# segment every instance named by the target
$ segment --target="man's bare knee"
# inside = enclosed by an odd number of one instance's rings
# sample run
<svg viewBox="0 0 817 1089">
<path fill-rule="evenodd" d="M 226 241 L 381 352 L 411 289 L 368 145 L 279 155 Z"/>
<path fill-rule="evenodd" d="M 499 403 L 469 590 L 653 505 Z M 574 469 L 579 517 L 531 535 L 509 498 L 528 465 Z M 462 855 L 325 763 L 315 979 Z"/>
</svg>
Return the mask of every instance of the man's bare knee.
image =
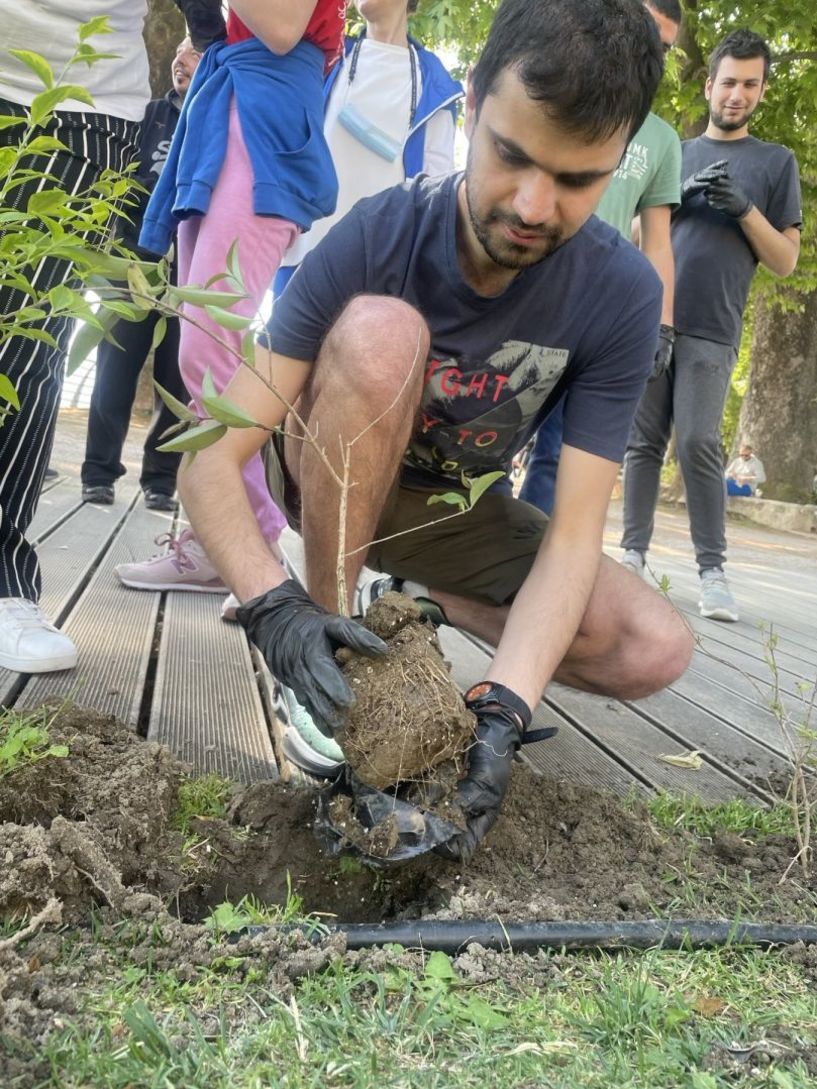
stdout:
<svg viewBox="0 0 817 1089">
<path fill-rule="evenodd" d="M 316 394 L 330 386 L 350 395 L 360 394 L 373 412 L 384 411 L 403 392 L 416 402 L 420 393 L 430 342 L 428 327 L 419 312 L 402 300 L 385 296 L 361 295 L 351 300 L 332 327 L 322 347 L 315 376 Z"/>
<path fill-rule="evenodd" d="M 685 621 L 675 610 L 668 608 L 663 623 L 653 623 L 631 647 L 627 657 L 630 668 L 621 675 L 621 691 L 617 696 L 624 699 L 639 699 L 666 688 L 680 677 L 689 665 L 695 645 L 694 636 Z"/>
</svg>

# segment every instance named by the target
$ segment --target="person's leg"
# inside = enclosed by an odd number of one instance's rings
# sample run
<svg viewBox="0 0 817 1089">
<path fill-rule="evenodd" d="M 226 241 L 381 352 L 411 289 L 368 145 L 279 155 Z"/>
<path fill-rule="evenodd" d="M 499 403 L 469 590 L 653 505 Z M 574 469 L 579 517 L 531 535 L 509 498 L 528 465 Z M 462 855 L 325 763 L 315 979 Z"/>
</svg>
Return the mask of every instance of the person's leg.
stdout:
<svg viewBox="0 0 817 1089">
<path fill-rule="evenodd" d="M 155 392 L 154 399 L 154 414 L 144 446 L 140 484 L 144 492 L 152 491 L 171 497 L 175 491 L 177 471 L 181 458 L 181 454 L 158 451 L 157 446 L 161 445 L 164 432 L 178 422 L 175 416 Z M 155 350 L 153 369 L 154 380 L 179 401 L 184 402 L 187 394 L 179 369 L 178 359 L 180 330 L 178 320 L 172 319 L 168 321 L 165 337 Z"/>
<path fill-rule="evenodd" d="M 557 403 L 552 411 L 543 422 L 536 435 L 531 455 L 527 463 L 524 482 L 518 496 L 548 515 L 552 513 L 555 494 L 556 477 L 562 444 L 564 412 L 564 395 Z"/>
<path fill-rule="evenodd" d="M 675 348 L 675 375 L 674 412 L 678 458 L 685 486 L 691 534 L 700 570 L 721 569 L 725 561 L 725 485 L 720 440 L 721 423 L 736 353 L 732 347 L 695 337 L 681 335 L 677 338 Z"/>
<path fill-rule="evenodd" d="M 342 490 L 323 461 L 325 455 L 337 475 L 343 477 L 342 450 L 349 450 L 348 479 L 351 485 L 346 494 L 345 538 L 347 592 L 351 595 L 383 509 L 408 444 L 420 399 L 429 339 L 424 321 L 417 312 L 399 299 L 363 295 L 349 302 L 325 339 L 306 389 L 296 407 L 313 434 L 320 435 L 321 456 L 312 444 L 292 437 L 295 428 L 290 416 L 287 422 L 286 465 L 301 495 L 301 524 L 306 548 L 307 582 L 311 595 L 328 609 L 338 608 L 337 568 L 339 514 Z"/>
<path fill-rule="evenodd" d="M 85 455 L 81 470 L 81 477 L 84 487 L 110 486 L 127 471 L 121 461 L 123 447 L 128 431 L 139 375 L 148 353 L 157 317 L 150 315 L 141 322 L 122 320 L 116 323 L 111 332 L 116 344 L 103 340 L 97 348 L 95 378 L 89 413 Z"/>
<path fill-rule="evenodd" d="M 249 297 L 232 305 L 231 312 L 254 317 L 284 255 L 299 230 L 293 223 L 277 217 L 254 215 L 252 203 L 253 173 L 241 134 L 237 111 L 231 110 L 227 154 L 206 216 L 182 222 L 179 233 L 179 282 L 203 284 L 226 269 L 227 254 L 234 241 L 239 240 L 238 255 L 243 280 Z M 183 319 L 180 340 L 179 367 L 187 389 L 195 404 L 200 408 L 201 387 L 205 371 L 210 371 L 217 391 L 222 392 L 239 366 L 242 332 L 225 329 L 214 322 L 201 307 L 186 306 L 185 311 L 194 317 L 200 329 Z M 276 540 L 285 524 L 283 516 L 272 501 L 266 486 L 261 458 L 257 456 L 249 461 L 243 473 L 247 493 L 263 534 L 270 541 Z M 231 352 L 213 339 L 213 335 L 231 347 Z M 213 286 L 229 287 L 216 281 Z"/>
<path fill-rule="evenodd" d="M 649 382 L 639 403 L 630 433 L 624 464 L 624 492 L 622 548 L 640 553 L 642 557 L 647 553 L 654 529 L 654 519 L 660 488 L 660 474 L 672 427 L 673 365 L 667 372 Z"/>
</svg>

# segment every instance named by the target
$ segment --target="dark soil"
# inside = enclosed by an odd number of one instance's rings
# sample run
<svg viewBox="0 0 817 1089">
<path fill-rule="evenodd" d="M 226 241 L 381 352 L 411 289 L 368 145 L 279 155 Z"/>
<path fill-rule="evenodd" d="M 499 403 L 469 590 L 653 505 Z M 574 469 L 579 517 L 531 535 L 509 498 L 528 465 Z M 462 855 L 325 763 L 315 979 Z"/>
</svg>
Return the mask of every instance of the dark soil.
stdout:
<svg viewBox="0 0 817 1089">
<path fill-rule="evenodd" d="M 273 782 L 235 788 L 227 819 L 193 822 L 200 841 L 193 851 L 173 823 L 180 785 L 190 771 L 161 747 L 139 740 L 114 719 L 77 708 L 61 709 L 50 730 L 51 741 L 69 746 L 67 758 L 50 757 L 0 781 L 0 921 L 47 912 L 37 934 L 25 943 L 22 957 L 14 944 L 0 939 L 0 1025 L 35 1041 L 76 1009 L 78 985 L 90 987 L 112 970 L 86 930 L 92 907 L 112 934 L 135 920 L 161 928 L 165 960 L 180 970 L 219 955 L 201 919 L 217 904 L 251 893 L 264 903 L 284 905 L 290 889 L 302 897 L 305 910 L 356 922 L 425 917 L 521 920 L 615 920 L 670 915 L 786 922 L 813 919 L 817 884 L 779 880 L 796 848 L 783 836 L 748 841 L 727 834 L 713 841 L 657 830 L 644 808 L 592 790 L 538 777 L 524 764 L 517 765 L 502 816 L 469 866 L 464 869 L 431 855 L 380 871 L 325 855 L 312 832 L 316 798 L 311 790 Z M 301 937 L 267 934 L 249 947 L 285 985 L 344 951 L 342 936 L 314 949 Z M 76 941 L 88 949 L 64 965 L 57 958 L 59 923 L 75 928 Z M 141 955 L 137 944 L 131 954 L 137 964 Z M 802 953 L 811 966 L 813 951 Z"/>
</svg>

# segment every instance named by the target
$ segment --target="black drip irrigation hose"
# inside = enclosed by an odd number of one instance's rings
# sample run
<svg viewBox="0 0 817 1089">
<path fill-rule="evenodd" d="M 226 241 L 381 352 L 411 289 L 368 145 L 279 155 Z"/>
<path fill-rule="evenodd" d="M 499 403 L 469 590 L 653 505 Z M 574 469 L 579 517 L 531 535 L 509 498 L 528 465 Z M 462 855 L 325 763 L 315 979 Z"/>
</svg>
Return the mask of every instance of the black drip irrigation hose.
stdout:
<svg viewBox="0 0 817 1089">
<path fill-rule="evenodd" d="M 355 950 L 392 943 L 407 947 L 456 954 L 472 943 L 494 950 L 512 952 L 533 952 L 539 949 L 607 949 L 634 948 L 694 949 L 732 945 L 768 946 L 817 943 L 817 926 L 730 922 L 687 919 L 671 920 L 654 919 L 618 922 L 579 922 L 575 921 L 508 923 L 478 919 L 462 920 L 420 920 L 372 924 L 330 924 L 287 926 L 251 926 L 244 933 L 255 935 L 275 930 L 300 931 L 315 943 L 332 934 L 341 933 L 346 936 L 348 949 Z"/>
</svg>

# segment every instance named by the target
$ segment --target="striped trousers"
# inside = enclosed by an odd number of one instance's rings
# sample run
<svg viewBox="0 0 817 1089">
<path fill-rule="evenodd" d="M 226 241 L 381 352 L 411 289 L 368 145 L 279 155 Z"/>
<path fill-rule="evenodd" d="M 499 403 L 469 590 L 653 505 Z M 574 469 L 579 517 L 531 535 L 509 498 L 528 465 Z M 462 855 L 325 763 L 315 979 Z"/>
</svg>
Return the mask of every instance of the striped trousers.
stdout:
<svg viewBox="0 0 817 1089">
<path fill-rule="evenodd" d="M 0 597 L 20 597 L 37 602 L 42 579 L 35 550 L 25 536 L 37 507 L 44 474 L 50 457 L 65 368 L 65 357 L 72 324 L 71 318 L 45 319 L 41 324 L 56 340 L 58 348 L 36 341 L 13 336 L 0 346 L 0 371 L 14 383 L 21 403 L 20 411 L 9 414 L 0 430 Z M 95 113 L 58 113 L 45 131 L 61 140 L 69 150 L 34 159 L 39 171 L 57 181 L 35 178 L 13 190 L 10 207 L 25 208 L 33 191 L 57 186 L 72 195 L 88 188 L 106 168 L 121 170 L 129 163 L 136 150 L 139 126 L 134 122 Z M 71 265 L 65 260 L 46 258 L 27 276 L 37 291 L 46 291 L 57 284 L 71 281 Z M 28 302 L 22 291 L 0 286 L 0 305 L 4 314 L 12 313 Z M 0 146 L 14 145 L 20 131 L 15 127 L 0 131 Z M 0 98 L 0 114 L 24 115 L 24 108 Z"/>
</svg>

